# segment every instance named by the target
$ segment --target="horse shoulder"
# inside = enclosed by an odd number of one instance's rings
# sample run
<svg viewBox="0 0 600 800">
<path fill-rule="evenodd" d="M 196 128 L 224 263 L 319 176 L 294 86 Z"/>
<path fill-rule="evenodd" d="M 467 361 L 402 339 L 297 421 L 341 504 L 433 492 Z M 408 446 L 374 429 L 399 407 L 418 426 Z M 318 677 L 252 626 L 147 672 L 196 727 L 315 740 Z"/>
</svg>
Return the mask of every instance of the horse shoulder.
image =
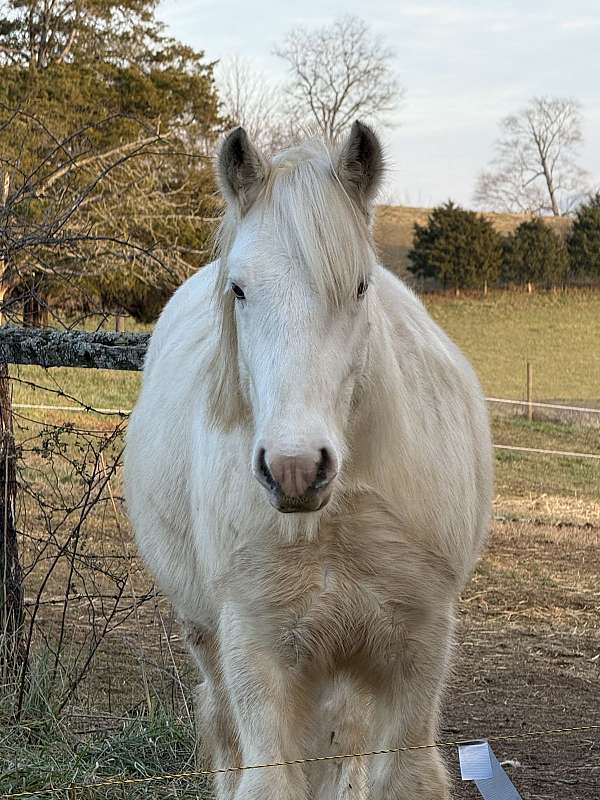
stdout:
<svg viewBox="0 0 600 800">
<path fill-rule="evenodd" d="M 180 286 L 166 304 L 157 321 L 151 337 L 144 365 L 144 383 L 155 363 L 163 358 L 172 359 L 173 347 L 178 354 L 186 344 L 192 344 L 197 341 L 208 339 L 210 332 L 214 329 L 215 313 L 212 301 L 218 267 L 218 262 L 214 261 L 203 267 Z"/>
<path fill-rule="evenodd" d="M 379 373 L 384 387 L 389 387 L 384 410 L 369 417 L 385 420 L 386 424 L 379 436 L 381 459 L 386 477 L 393 485 L 388 487 L 390 494 L 407 509 L 411 509 L 421 531 L 428 527 L 439 551 L 455 564 L 471 565 L 485 538 L 489 524 L 493 479 L 491 438 L 486 404 L 478 379 L 468 360 L 431 317 L 414 293 L 385 269 L 377 277 L 377 287 L 382 313 L 382 326 L 388 346 L 380 351 Z M 376 393 L 377 398 L 386 396 L 384 391 Z"/>
<path fill-rule="evenodd" d="M 194 448 L 193 438 L 202 432 L 197 420 L 202 408 L 202 395 L 215 326 L 211 298 L 214 285 L 215 267 L 213 263 L 199 271 L 178 289 L 163 310 L 152 335 L 145 364 L 141 392 L 128 425 L 125 459 L 125 491 L 129 513 L 134 525 L 138 545 L 146 562 L 155 574 L 162 588 L 182 606 L 187 590 L 200 582 L 199 561 L 195 556 L 196 543 L 192 534 L 193 513 L 189 487 L 189 480 Z"/>
</svg>

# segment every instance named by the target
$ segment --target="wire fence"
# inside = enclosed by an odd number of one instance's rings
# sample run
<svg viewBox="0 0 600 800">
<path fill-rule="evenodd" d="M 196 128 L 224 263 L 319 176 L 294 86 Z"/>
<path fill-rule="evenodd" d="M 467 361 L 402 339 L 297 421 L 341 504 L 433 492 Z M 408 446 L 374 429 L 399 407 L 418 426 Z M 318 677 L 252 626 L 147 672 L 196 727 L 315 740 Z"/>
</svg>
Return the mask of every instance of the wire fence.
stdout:
<svg viewBox="0 0 600 800">
<path fill-rule="evenodd" d="M 16 410 L 26 410 L 58 412 L 72 414 L 87 413 L 118 416 L 126 419 L 132 412 L 132 408 L 110 408 L 94 407 L 87 405 L 68 405 L 70 406 L 48 404 L 14 403 L 12 407 Z M 494 448 L 498 450 L 582 459 L 600 460 L 600 454 L 565 450 L 521 446 L 498 443 L 494 443 Z M 583 414 L 600 415 L 600 409 L 577 406 L 525 401 L 502 398 L 489 397 L 485 399 L 491 404 L 504 404 L 512 406 L 525 407 L 532 406 L 542 409 L 550 409 Z"/>
<path fill-rule="evenodd" d="M 562 404 L 492 397 L 484 398 L 490 403 L 505 404 L 525 407 L 532 406 L 537 408 L 576 412 L 588 414 L 600 414 L 600 408 L 596 408 L 583 406 L 573 406 L 566 404 Z M 113 408 L 96 408 L 84 405 L 72 406 L 68 406 L 16 403 L 12 407 L 22 409 L 35 409 L 44 410 L 65 411 L 81 413 L 87 411 L 110 414 L 122 415 L 127 415 L 131 413 L 132 409 Z"/>
<path fill-rule="evenodd" d="M 188 676 L 182 672 L 183 641 L 173 633 L 175 621 L 170 608 L 149 581 L 131 545 L 120 484 L 122 438 L 131 409 L 107 405 L 92 406 L 57 384 L 49 388 L 13 375 L 14 382 L 52 392 L 61 403 L 16 402 L 12 404 L 18 444 L 19 494 L 16 518 L 26 593 L 23 601 L 26 628 L 24 664 L 42 646 L 48 655 L 46 668 L 55 687 L 52 704 L 62 715 L 81 706 L 81 698 L 92 695 L 98 708 L 114 703 L 122 708 L 141 702 L 151 714 L 154 692 L 172 698 L 173 708 L 181 709 L 189 690 Z M 63 793 L 74 798 L 77 792 L 107 790 L 112 786 L 130 786 L 187 781 L 224 772 L 392 754 L 407 750 L 457 746 L 466 740 L 459 739 L 410 747 L 335 755 L 319 755 L 293 761 L 233 766 L 217 770 L 164 771 L 160 774 L 109 776 L 101 780 L 76 783 L 60 782 L 35 791 L 10 792 L 0 795 L 5 800 Z M 600 460 L 600 453 L 591 450 L 536 447 L 525 444 L 496 443 L 496 450 L 590 464 L 590 468 Z M 577 727 L 488 736 L 488 741 L 500 741 L 537 736 L 572 735 L 599 730 L 598 724 Z M 129 670 L 134 660 L 142 678 L 127 698 L 111 684 L 119 669 Z M 535 402 L 540 411 L 565 411 L 584 420 L 600 413 L 600 409 Z M 29 687 L 26 668 L 17 675 L 16 696 L 17 717 L 26 717 Z M 518 408 L 532 405 L 527 401 L 490 397 L 488 403 Z M 91 429 L 78 422 L 81 414 L 97 415 L 98 424 Z M 109 687 L 99 692 L 96 673 L 102 669 Z M 122 639 L 118 649 L 114 647 L 116 630 Z M 67 414 L 67 421 L 52 415 Z"/>
<path fill-rule="evenodd" d="M 486 397 L 486 400 L 490 403 L 513 405 L 524 407 L 532 406 L 534 408 L 549 409 L 564 411 L 576 412 L 594 415 L 600 414 L 600 408 L 581 406 L 573 406 L 566 404 L 562 404 L 521 400 L 517 400 L 504 398 Z"/>
<path fill-rule="evenodd" d="M 168 782 L 179 780 L 189 781 L 196 778 L 248 771 L 287 767 L 292 766 L 398 754 L 431 749 L 452 748 L 478 741 L 481 737 L 470 737 L 464 739 L 401 747 L 378 749 L 362 752 L 333 755 L 325 755 L 246 765 L 232 766 L 214 769 L 205 769 L 175 773 L 167 773 L 135 777 L 114 776 L 95 782 L 45 788 L 37 791 L 24 791 L 5 794 L 0 794 L 0 800 L 15 800 L 19 798 L 36 797 L 64 792 L 68 794 L 86 790 L 98 790 L 110 787 Z M 535 731 L 524 731 L 512 734 L 497 734 L 484 738 L 488 742 L 495 742 L 521 740 L 533 737 L 545 738 L 600 730 L 600 724 L 583 726 Z"/>
</svg>

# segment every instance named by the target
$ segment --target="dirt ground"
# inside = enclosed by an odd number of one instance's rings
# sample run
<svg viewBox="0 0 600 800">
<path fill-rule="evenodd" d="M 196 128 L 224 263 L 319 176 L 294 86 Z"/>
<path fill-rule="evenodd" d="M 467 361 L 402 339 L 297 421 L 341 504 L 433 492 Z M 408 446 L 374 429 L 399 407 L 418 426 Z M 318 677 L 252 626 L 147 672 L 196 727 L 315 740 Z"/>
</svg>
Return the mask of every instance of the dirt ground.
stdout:
<svg viewBox="0 0 600 800">
<path fill-rule="evenodd" d="M 461 623 L 454 675 L 446 697 L 442 739 L 480 737 L 492 739 L 496 735 L 600 724 L 600 529 L 590 523 L 553 525 L 497 521 L 487 553 L 461 603 Z M 546 737 L 536 736 L 491 744 L 499 760 L 515 762 L 505 768 L 524 799 L 567 798 L 574 800 L 596 800 L 600 795 L 600 730 Z M 480 797 L 471 784 L 456 784 L 456 799 Z M 448 757 L 457 774 L 455 749 Z"/>
<path fill-rule="evenodd" d="M 553 506 L 547 497 L 540 508 L 523 501 L 497 503 L 491 543 L 462 599 L 454 671 L 446 694 L 441 740 L 483 738 L 600 723 L 600 525 L 594 503 L 573 504 L 559 513 L 560 521 L 550 522 Z M 97 652 L 89 678 L 82 687 L 78 711 L 91 715 L 75 722 L 81 730 L 99 730 L 105 716 L 129 715 L 148 705 L 147 685 L 180 708 L 184 689 L 193 681 L 193 671 L 171 610 L 162 598 L 143 604 L 138 615 L 124 616 Z M 524 799 L 568 798 L 572 800 L 597 800 L 600 796 L 600 730 L 556 736 L 535 736 L 491 743 L 499 760 L 512 762 L 506 769 Z M 459 783 L 456 748 L 449 748 L 445 754 L 455 779 L 455 800 L 480 797 L 473 785 Z M 139 562 L 133 557 L 132 580 L 139 594 L 145 581 Z M 40 621 L 49 631 L 55 613 L 51 605 L 42 609 Z M 70 620 L 74 630 L 85 631 L 87 616 Z M 131 594 L 126 593 L 122 601 L 124 608 L 131 605 Z"/>
</svg>

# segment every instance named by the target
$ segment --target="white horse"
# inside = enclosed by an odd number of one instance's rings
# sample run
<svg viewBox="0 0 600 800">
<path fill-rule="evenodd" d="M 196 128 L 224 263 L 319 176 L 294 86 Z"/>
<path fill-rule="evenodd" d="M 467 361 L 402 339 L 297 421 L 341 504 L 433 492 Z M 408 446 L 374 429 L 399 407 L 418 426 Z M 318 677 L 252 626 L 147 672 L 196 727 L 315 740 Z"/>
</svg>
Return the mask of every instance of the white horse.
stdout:
<svg viewBox="0 0 600 800">
<path fill-rule="evenodd" d="M 143 558 L 183 620 L 202 680 L 195 695 L 199 733 L 209 766 L 222 768 L 432 743 L 437 736 L 440 699 L 451 653 L 457 598 L 473 568 L 489 527 L 492 483 L 491 443 L 485 401 L 472 368 L 407 287 L 377 263 L 370 233 L 370 210 L 384 170 L 380 144 L 370 128 L 357 122 L 341 146 L 310 140 L 267 161 L 239 127 L 227 136 L 218 155 L 218 177 L 228 205 L 219 239 L 220 257 L 186 282 L 168 303 L 154 331 L 147 356 L 142 390 L 128 428 L 125 472 L 128 507 Z M 292 800 L 369 797 L 379 800 L 438 800 L 448 797 L 448 776 L 435 748 L 371 757 L 226 773 L 215 780 L 218 800 Z"/>
</svg>

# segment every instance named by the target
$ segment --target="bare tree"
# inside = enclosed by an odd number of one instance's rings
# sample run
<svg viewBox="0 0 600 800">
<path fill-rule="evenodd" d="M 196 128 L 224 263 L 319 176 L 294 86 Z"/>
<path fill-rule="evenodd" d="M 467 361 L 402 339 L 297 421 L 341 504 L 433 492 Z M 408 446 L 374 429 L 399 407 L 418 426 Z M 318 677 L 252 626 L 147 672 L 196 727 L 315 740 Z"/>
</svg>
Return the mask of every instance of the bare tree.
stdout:
<svg viewBox="0 0 600 800">
<path fill-rule="evenodd" d="M 283 110 L 284 100 L 281 89 L 249 61 L 236 55 L 219 62 L 216 74 L 216 81 L 223 113 L 232 125 L 242 125 L 256 144 L 265 152 L 272 152 L 286 144 L 289 138 L 289 133 Z"/>
<path fill-rule="evenodd" d="M 155 315 L 171 293 L 210 254 L 210 240 L 218 217 L 218 206 L 214 197 L 210 159 L 197 149 L 188 152 L 174 131 L 157 132 L 141 121 L 127 117 L 130 139 L 114 147 L 100 148 L 93 141 L 106 126 L 118 123 L 122 115 L 115 115 L 84 125 L 66 136 L 58 136 L 36 116 L 20 109 L 7 109 L 0 104 L 0 146 L 5 145 L 0 162 L 0 320 L 15 321 L 21 307 L 26 317 L 32 304 L 48 312 L 51 295 L 55 304 L 71 310 L 117 308 L 142 317 Z M 23 145 L 25 141 L 36 144 L 32 154 Z M 18 142 L 10 153 L 10 142 Z"/>
<path fill-rule="evenodd" d="M 501 123 L 501 135 L 496 144 L 496 156 L 489 171 L 480 174 L 474 198 L 479 206 L 510 212 L 523 212 L 539 214 L 550 213 L 557 216 L 569 211 L 586 191 L 587 173 L 576 164 L 578 148 L 582 140 L 580 105 L 574 98 L 532 98 L 527 107 L 517 114 L 506 117 Z"/>
<path fill-rule="evenodd" d="M 355 16 L 344 16 L 331 25 L 317 29 L 295 28 L 288 33 L 282 45 L 275 50 L 275 54 L 287 63 L 291 78 L 287 91 L 289 109 L 298 122 L 313 122 L 326 136 L 335 137 L 345 129 L 358 117 L 383 123 L 389 120 L 389 115 L 396 109 L 403 94 L 392 66 L 393 51 L 385 45 L 381 38 L 373 35 L 365 22 Z"/>
</svg>

